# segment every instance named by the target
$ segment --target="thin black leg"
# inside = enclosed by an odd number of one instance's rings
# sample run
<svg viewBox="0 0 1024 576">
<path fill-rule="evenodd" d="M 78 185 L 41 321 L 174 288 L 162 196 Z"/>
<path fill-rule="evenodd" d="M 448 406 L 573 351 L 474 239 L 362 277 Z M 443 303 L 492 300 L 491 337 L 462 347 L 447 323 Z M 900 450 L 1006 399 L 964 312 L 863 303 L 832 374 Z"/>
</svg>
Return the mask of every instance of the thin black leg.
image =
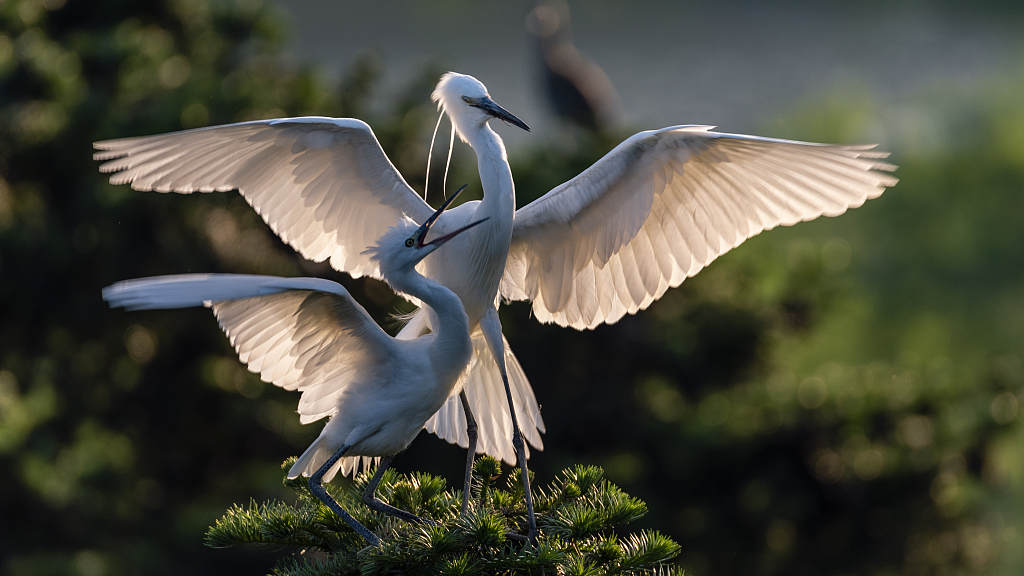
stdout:
<svg viewBox="0 0 1024 576">
<path fill-rule="evenodd" d="M 373 510 L 398 517 L 408 522 L 417 523 L 423 523 L 435 525 L 433 521 L 419 517 L 414 514 L 398 509 L 383 502 L 375 496 L 376 489 L 384 473 L 395 456 L 391 455 L 382 458 L 377 470 L 364 491 L 362 497 L 364 503 Z"/>
<path fill-rule="evenodd" d="M 327 493 L 322 484 L 322 478 L 327 472 L 347 451 L 351 447 L 345 444 L 336 453 L 309 478 L 308 485 L 313 494 L 338 515 L 350 526 L 373 546 L 380 546 L 380 539 L 355 519 L 347 512 Z"/>
<path fill-rule="evenodd" d="M 480 322 L 481 329 L 499 369 L 503 381 L 511 416 L 513 439 L 513 445 L 520 465 L 526 503 L 529 529 L 527 538 L 532 541 L 538 535 L 530 485 L 529 475 L 525 451 L 525 446 L 518 422 L 504 359 L 504 347 L 502 338 L 500 322 L 495 308 L 489 308 Z"/>
<path fill-rule="evenodd" d="M 472 470 L 475 459 L 477 440 L 477 424 L 469 404 L 467 396 L 464 390 L 460 394 L 460 398 L 467 422 L 468 450 L 464 482 L 463 496 L 461 507 L 461 515 L 466 516 L 471 493 L 472 475 Z"/>
<path fill-rule="evenodd" d="M 524 441 L 517 422 L 511 393 L 507 378 L 504 373 L 504 367 L 502 362 L 502 375 L 505 380 L 505 388 L 512 416 L 513 432 L 513 443 L 520 465 L 526 503 L 529 529 L 527 537 L 531 541 L 535 539 L 539 533 L 537 528 L 531 492 L 529 474 L 525 452 Z"/>
</svg>

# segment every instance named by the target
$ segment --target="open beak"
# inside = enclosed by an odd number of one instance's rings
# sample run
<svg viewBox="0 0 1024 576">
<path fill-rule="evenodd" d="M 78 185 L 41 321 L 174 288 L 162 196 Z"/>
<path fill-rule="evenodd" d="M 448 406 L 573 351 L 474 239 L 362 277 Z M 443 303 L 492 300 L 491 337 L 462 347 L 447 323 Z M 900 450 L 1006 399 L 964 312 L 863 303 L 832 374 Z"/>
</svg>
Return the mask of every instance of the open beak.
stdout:
<svg viewBox="0 0 1024 576">
<path fill-rule="evenodd" d="M 426 246 L 431 246 L 438 247 L 459 234 L 476 226 L 484 222 L 490 218 L 487 217 L 462 227 L 457 230 L 434 239 L 435 240 L 423 245 Z"/>
<path fill-rule="evenodd" d="M 452 232 L 439 237 L 428 243 L 424 240 L 430 229 L 439 217 L 466 187 L 464 184 L 442 204 L 441 207 L 424 222 L 417 231 L 417 247 L 431 246 L 438 247 L 457 235 L 486 221 L 488 218 L 481 219 Z"/>
<path fill-rule="evenodd" d="M 483 110 L 492 116 L 518 127 L 528 132 L 531 130 L 528 125 L 496 103 L 488 97 L 485 96 L 478 99 L 470 105 Z"/>
</svg>

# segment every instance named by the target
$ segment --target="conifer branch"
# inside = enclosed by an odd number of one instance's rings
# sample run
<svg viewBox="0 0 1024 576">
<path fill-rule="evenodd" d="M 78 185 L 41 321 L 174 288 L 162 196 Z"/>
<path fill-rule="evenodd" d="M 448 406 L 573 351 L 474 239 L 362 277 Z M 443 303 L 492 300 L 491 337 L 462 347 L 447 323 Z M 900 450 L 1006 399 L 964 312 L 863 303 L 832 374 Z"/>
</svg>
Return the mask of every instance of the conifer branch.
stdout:
<svg viewBox="0 0 1024 576">
<path fill-rule="evenodd" d="M 402 475 L 388 469 L 378 486 L 378 496 L 392 505 L 438 522 L 433 526 L 414 525 L 368 510 L 359 497 L 372 475 L 366 470 L 346 489 L 330 488 L 332 495 L 343 507 L 383 540 L 379 547 L 371 547 L 310 493 L 304 481 L 286 479 L 285 484 L 299 494 L 295 506 L 276 501 L 232 507 L 207 531 L 206 544 L 212 547 L 260 545 L 296 547 L 302 554 L 278 564 L 271 576 L 301 576 L 410 574 L 481 575 L 514 573 L 561 574 L 568 576 L 639 575 L 671 576 L 682 572 L 668 562 L 679 553 L 679 545 L 654 530 L 620 537 L 615 528 L 644 516 L 647 506 L 604 479 L 602 469 L 592 466 L 576 466 L 566 470 L 546 488 L 537 488 L 535 502 L 541 534 L 535 543 L 525 542 L 526 516 L 518 467 L 510 471 L 501 489 L 495 484 L 502 472 L 499 461 L 486 456 L 478 459 L 474 467 L 474 491 L 469 514 L 460 517 L 461 492 L 446 489 L 444 479 L 421 473 Z M 305 558 L 304 552 L 321 550 L 317 558 Z M 292 458 L 282 466 L 290 468 Z"/>
</svg>

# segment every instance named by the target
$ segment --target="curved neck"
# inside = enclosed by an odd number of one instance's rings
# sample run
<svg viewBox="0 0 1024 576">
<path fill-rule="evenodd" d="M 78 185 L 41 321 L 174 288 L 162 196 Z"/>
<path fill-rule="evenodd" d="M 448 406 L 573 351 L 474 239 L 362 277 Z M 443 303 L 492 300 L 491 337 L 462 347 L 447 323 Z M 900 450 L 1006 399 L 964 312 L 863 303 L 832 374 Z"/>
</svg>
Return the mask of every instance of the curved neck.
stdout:
<svg viewBox="0 0 1024 576">
<path fill-rule="evenodd" d="M 511 229 L 512 218 L 503 216 L 514 214 L 516 204 L 514 184 L 503 141 L 485 122 L 480 128 L 470 131 L 467 135 L 467 140 L 477 156 L 478 162 L 478 169 L 484 196 L 477 214 L 481 216 L 490 216 L 507 223 Z"/>
<path fill-rule="evenodd" d="M 412 269 L 392 272 L 386 276 L 392 287 L 401 292 L 409 294 L 421 300 L 433 310 L 438 322 L 432 326 L 435 336 L 431 346 L 431 357 L 446 360 L 435 365 L 452 366 L 460 373 L 468 362 L 472 347 L 468 334 L 469 330 L 468 317 L 461 301 L 456 294 L 447 288 Z M 450 362 L 465 355 L 465 362 Z"/>
</svg>

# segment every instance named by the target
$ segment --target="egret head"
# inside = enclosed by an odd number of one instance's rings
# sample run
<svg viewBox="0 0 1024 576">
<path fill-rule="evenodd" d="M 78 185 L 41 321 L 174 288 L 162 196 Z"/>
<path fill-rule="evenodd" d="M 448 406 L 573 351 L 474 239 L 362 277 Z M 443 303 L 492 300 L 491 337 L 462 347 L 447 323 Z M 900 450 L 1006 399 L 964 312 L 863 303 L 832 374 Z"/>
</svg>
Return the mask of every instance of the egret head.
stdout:
<svg viewBox="0 0 1024 576">
<path fill-rule="evenodd" d="M 412 219 L 405 218 L 392 227 L 378 240 L 377 244 L 364 252 L 380 263 L 381 272 L 387 278 L 399 273 L 411 271 L 422 259 L 453 238 L 487 220 L 483 218 L 447 234 L 434 238 L 428 242 L 426 238 L 431 228 L 439 217 L 466 186 L 464 185 L 444 202 L 442 206 L 421 225 L 417 225 Z"/>
<path fill-rule="evenodd" d="M 515 116 L 494 102 L 490 97 L 485 86 L 474 77 L 452 72 L 448 72 L 442 76 L 431 97 L 450 117 L 461 139 L 466 142 L 466 132 L 481 128 L 489 119 L 496 118 L 528 131 L 529 127 Z"/>
</svg>

